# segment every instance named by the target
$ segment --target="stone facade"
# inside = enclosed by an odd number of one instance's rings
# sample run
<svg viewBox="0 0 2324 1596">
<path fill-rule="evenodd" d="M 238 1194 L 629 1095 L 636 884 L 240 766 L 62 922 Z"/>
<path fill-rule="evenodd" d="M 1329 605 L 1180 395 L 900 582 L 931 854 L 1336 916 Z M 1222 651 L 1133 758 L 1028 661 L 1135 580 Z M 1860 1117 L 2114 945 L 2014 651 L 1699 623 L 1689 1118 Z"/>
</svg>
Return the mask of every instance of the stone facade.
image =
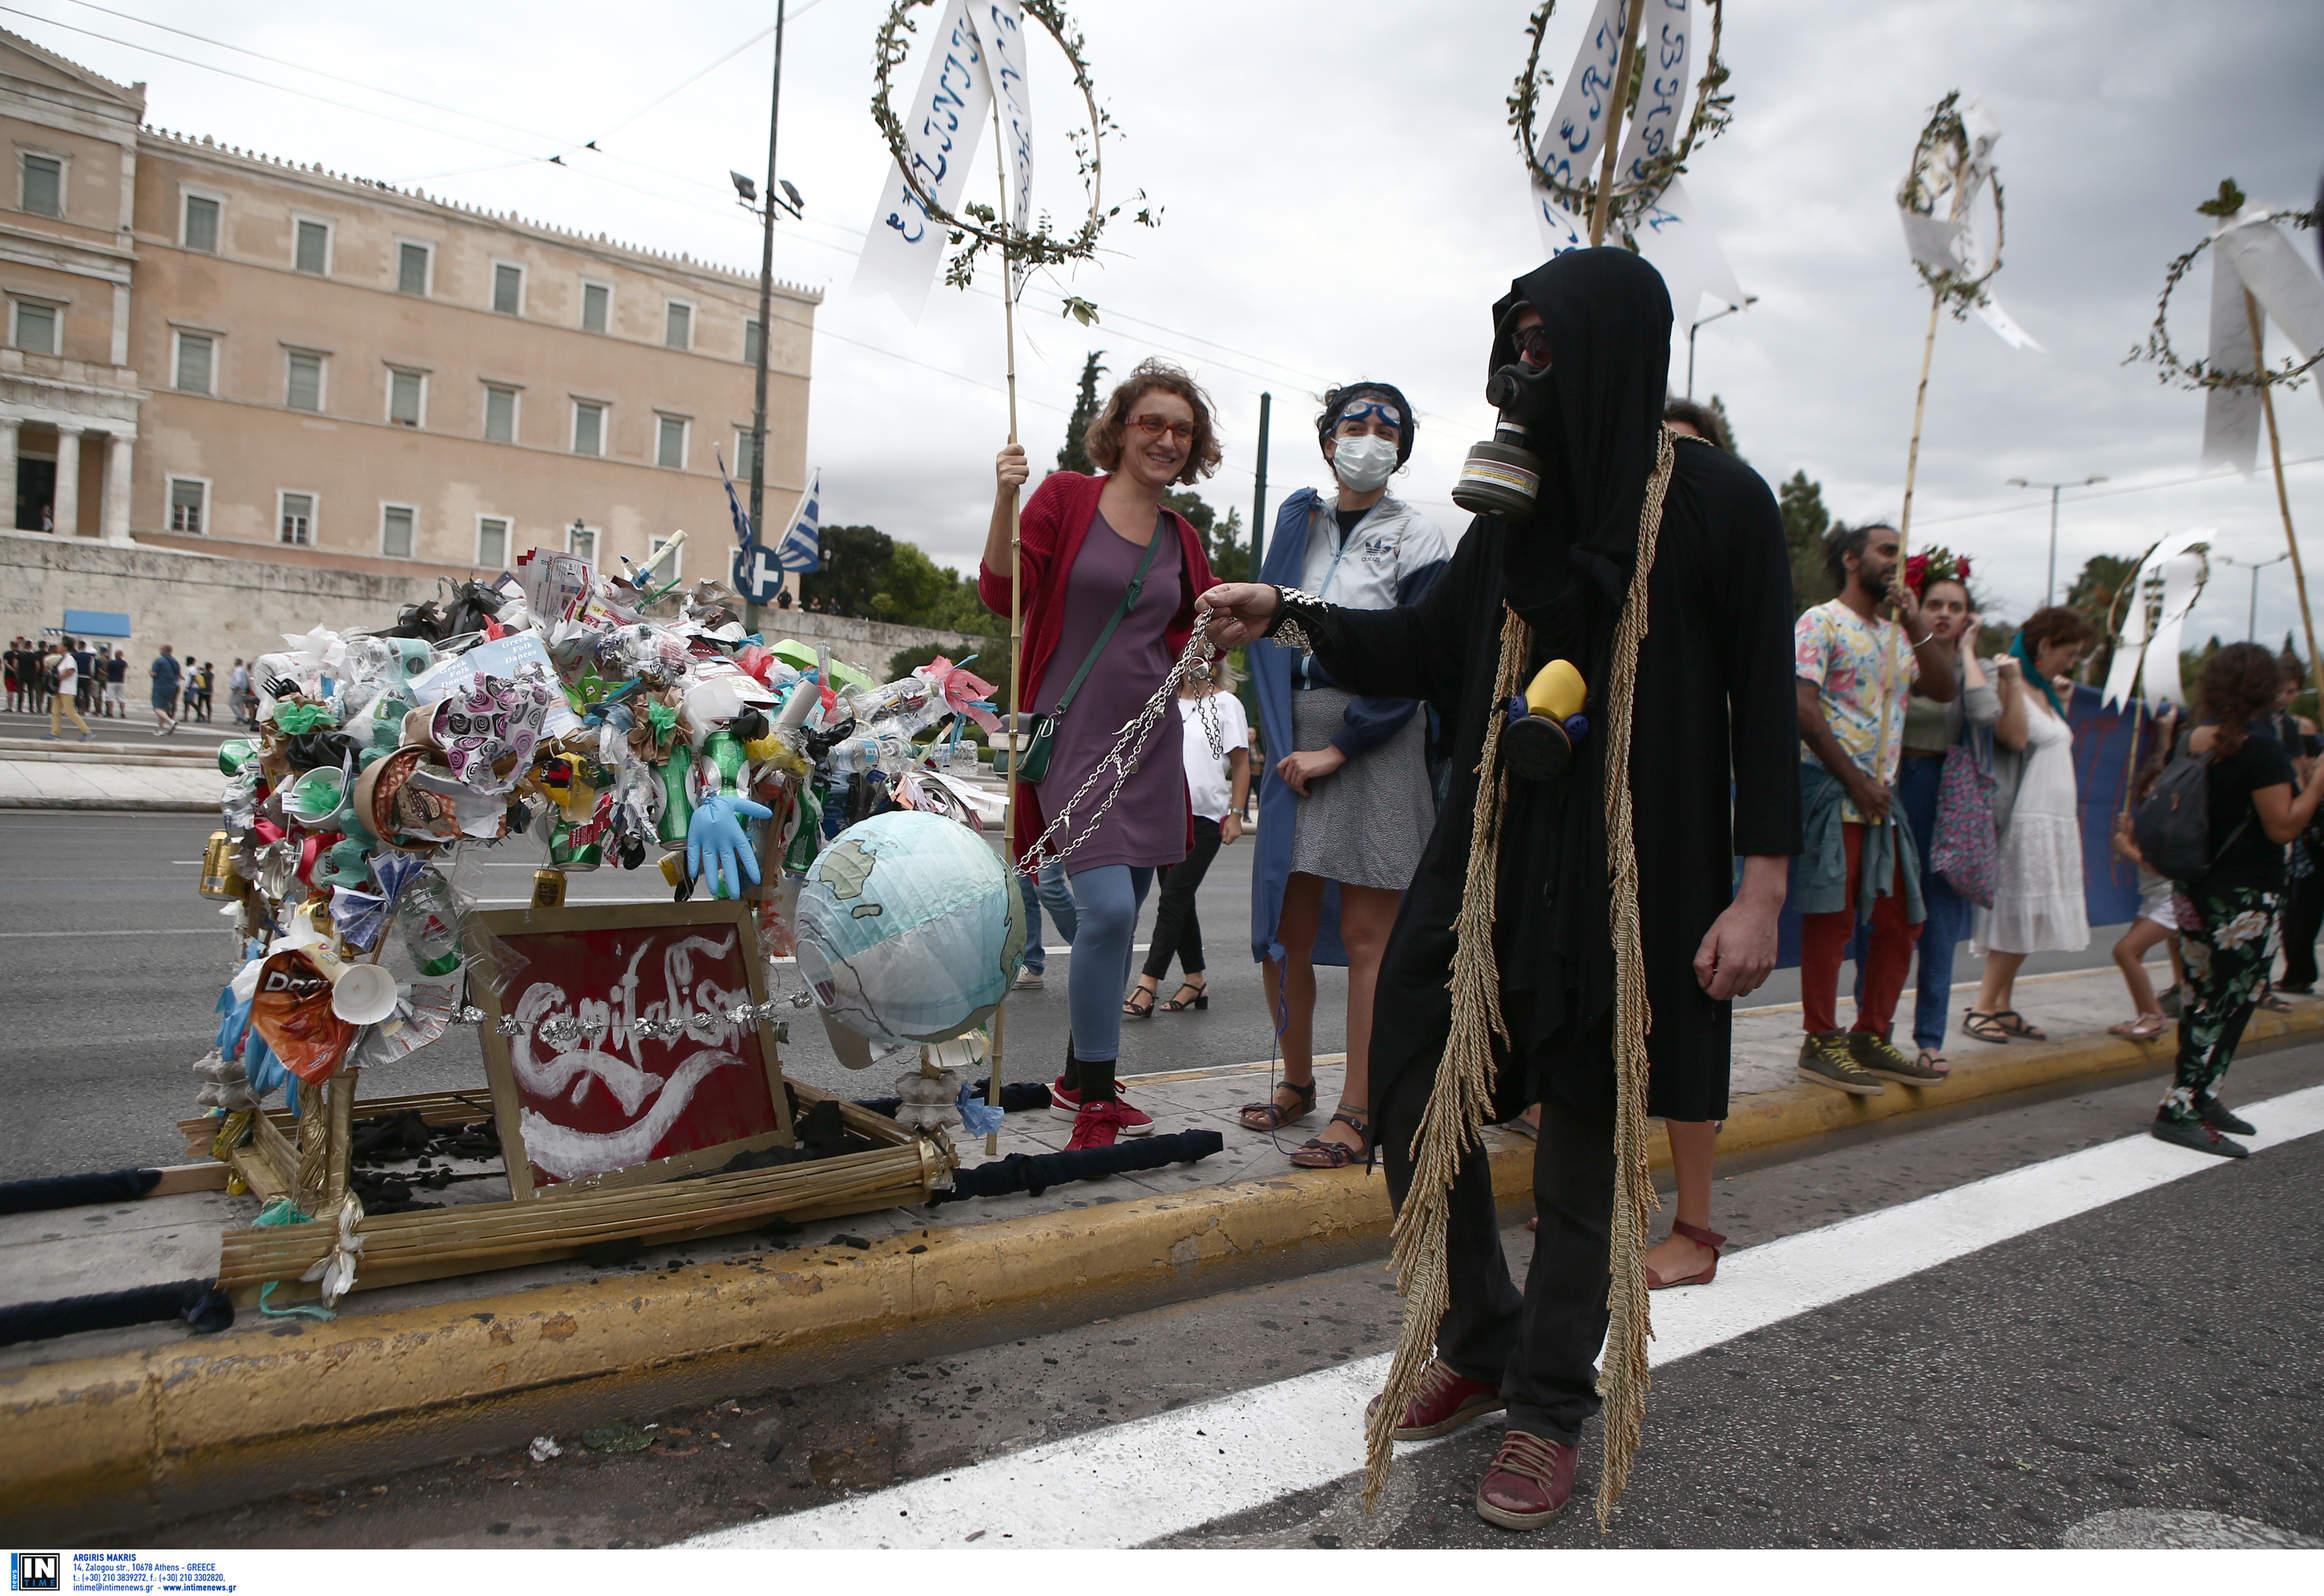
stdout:
<svg viewBox="0 0 2324 1596">
<path fill-rule="evenodd" d="M 492 214 L 144 125 L 144 87 L 115 84 L 25 39 L 0 32 L 0 526 L 63 536 L 286 567 L 250 579 L 254 591 L 308 592 L 324 570 L 432 592 L 437 577 L 494 576 L 535 545 L 641 561 L 676 529 L 693 532 L 684 576 L 720 576 L 731 534 L 717 457 L 746 482 L 759 293 L 756 275 Z M 778 284 L 770 307 L 767 522 L 780 527 L 802 487 L 815 292 Z"/>
<path fill-rule="evenodd" d="M 216 664 L 221 686 L 231 661 L 281 650 L 284 634 L 302 634 L 318 624 L 336 630 L 376 629 L 393 624 L 403 606 L 439 595 L 433 578 L 410 569 L 372 571 L 245 559 L 161 548 L 109 546 L 97 540 L 63 540 L 33 533 L 0 531 L 0 636 L 37 636 L 58 624 L 65 608 L 125 613 L 132 619 L 131 659 L 143 663 L 168 641 L 180 658 Z M 822 644 L 844 660 L 881 678 L 892 655 L 908 648 L 939 646 L 956 659 L 987 642 L 949 632 L 772 608 L 764 613 L 765 635 Z"/>
</svg>

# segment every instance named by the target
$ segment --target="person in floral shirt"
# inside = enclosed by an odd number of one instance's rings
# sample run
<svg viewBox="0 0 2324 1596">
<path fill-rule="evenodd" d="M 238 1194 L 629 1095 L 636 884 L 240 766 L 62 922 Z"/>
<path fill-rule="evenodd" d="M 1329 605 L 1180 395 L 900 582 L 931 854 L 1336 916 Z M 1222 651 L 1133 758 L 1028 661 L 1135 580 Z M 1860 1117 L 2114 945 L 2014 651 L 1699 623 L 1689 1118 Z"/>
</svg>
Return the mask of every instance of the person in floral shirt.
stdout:
<svg viewBox="0 0 2324 1596">
<path fill-rule="evenodd" d="M 2189 992 L 2181 1010 L 2174 1078 L 2151 1129 L 2155 1139 L 2223 1157 L 2244 1158 L 2249 1150 L 2227 1133 L 2248 1135 L 2255 1129 L 2219 1102 L 2216 1092 L 2259 1000 L 2261 984 L 2273 960 L 2272 928 L 2285 884 L 2285 847 L 2315 818 L 2324 781 L 2312 780 L 2299 793 L 2292 759 L 2264 721 L 2277 696 L 2280 675 L 2275 657 L 2257 644 L 2238 643 L 2221 648 L 2203 668 L 2198 691 L 2206 723 L 2192 733 L 2188 747 L 2197 756 L 2209 756 L 2207 796 L 2211 864 L 2200 879 L 2178 882 L 2174 905 L 2182 936 Z"/>
</svg>

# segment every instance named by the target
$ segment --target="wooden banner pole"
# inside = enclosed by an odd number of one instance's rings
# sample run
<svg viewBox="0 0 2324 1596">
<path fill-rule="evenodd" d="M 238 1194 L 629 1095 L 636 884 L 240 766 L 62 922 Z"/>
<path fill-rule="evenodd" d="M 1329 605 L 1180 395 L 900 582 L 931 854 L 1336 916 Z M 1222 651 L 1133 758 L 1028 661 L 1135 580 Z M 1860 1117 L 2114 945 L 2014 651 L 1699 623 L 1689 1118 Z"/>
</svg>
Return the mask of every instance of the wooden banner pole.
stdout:
<svg viewBox="0 0 2324 1596">
<path fill-rule="evenodd" d="M 2246 291 L 2243 298 L 2254 350 L 2255 366 L 2264 378 L 2258 386 L 2270 448 L 2275 490 L 2286 538 L 2308 650 L 2311 683 L 2319 694 L 2319 705 L 2324 705 L 2324 659 L 2319 658 L 2315 630 L 2302 564 L 2287 495 L 2278 429 L 2273 405 L 2271 385 L 2265 381 L 2261 352 L 2263 332 L 2259 310 L 2254 297 Z"/>
<path fill-rule="evenodd" d="M 1009 711 L 1005 724 L 1008 759 L 1003 842 L 1008 890 L 1020 893 L 1014 839 L 1019 801 L 1018 770 L 1024 603 L 1021 591 L 1021 550 L 1019 494 L 1012 489 L 1010 506 L 1010 596 Z M 1014 328 L 1015 281 L 1005 244 L 1002 252 L 1004 325 L 1010 444 L 1019 442 Z M 1001 1109 L 1003 1038 L 1008 993 L 1004 995 L 991 1021 L 991 1071 L 987 1097 L 989 1108 Z M 995 156 L 1001 183 L 999 206 L 1004 236 L 1010 233 L 1008 169 L 998 95 L 994 96 Z M 985 1139 L 986 1156 L 998 1157 L 998 1131 L 989 1131 Z"/>
<path fill-rule="evenodd" d="M 1942 293 L 1932 291 L 1932 310 L 1924 345 L 1908 451 L 1908 465 L 1899 528 L 1899 552 L 1900 559 L 1909 541 L 1918 452 L 1922 435 L 1927 386 L 1943 299 Z"/>
<path fill-rule="evenodd" d="M 1594 247 L 1602 244 L 1609 221 L 1620 132 L 1629 100 L 1630 84 L 1637 69 L 1638 38 L 1643 18 L 1644 0 L 1630 0 L 1622 49 L 1618 55 L 1615 90 L 1609 103 L 1604 151 L 1597 195 L 1591 217 L 1591 244 Z"/>
</svg>

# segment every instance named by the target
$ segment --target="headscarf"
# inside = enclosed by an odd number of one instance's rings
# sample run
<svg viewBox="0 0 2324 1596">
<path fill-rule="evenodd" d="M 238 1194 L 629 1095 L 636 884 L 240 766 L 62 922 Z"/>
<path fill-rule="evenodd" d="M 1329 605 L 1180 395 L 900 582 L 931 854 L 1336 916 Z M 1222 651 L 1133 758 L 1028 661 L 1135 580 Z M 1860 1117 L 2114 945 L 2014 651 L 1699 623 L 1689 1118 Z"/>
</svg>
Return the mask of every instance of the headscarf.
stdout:
<svg viewBox="0 0 2324 1596">
<path fill-rule="evenodd" d="M 2038 669 L 2033 651 L 2028 645 L 2024 632 L 2021 628 L 2014 638 L 2008 652 L 2022 662 L 2023 673 L 2027 679 L 2038 685 L 2061 721 L 2067 719 L 2067 711 L 2048 678 Z"/>
<path fill-rule="evenodd" d="M 1586 714 L 1602 723 L 1612 641 L 1637 554 L 1639 513 L 1658 447 L 1673 318 L 1667 290 L 1655 267 L 1624 249 L 1607 247 L 1565 253 L 1518 280 L 1495 308 L 1492 370 L 1515 362 L 1514 311 L 1528 303 L 1542 317 L 1553 349 L 1548 377 L 1526 383 L 1518 419 L 1543 463 L 1537 513 L 1529 521 L 1503 518 L 1503 577 L 1508 601 L 1535 631 L 1526 675 L 1554 658 L 1574 662 L 1590 687 Z M 1511 785 L 1499 897 L 1503 987 L 1529 995 L 1525 1029 L 1512 1038 L 1523 1051 L 1578 1033 L 1609 1008 L 1614 995 L 1613 951 L 1608 937 L 1603 737 L 1594 732 L 1581 740 L 1568 777 L 1552 783 Z"/>
</svg>

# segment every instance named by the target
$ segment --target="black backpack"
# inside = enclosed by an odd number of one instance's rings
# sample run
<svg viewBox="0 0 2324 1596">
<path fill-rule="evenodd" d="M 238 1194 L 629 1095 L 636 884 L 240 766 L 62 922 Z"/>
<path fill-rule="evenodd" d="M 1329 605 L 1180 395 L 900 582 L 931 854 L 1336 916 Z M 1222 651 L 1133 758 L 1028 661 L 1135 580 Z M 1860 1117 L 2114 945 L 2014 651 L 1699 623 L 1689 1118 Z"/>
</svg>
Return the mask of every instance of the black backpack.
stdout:
<svg viewBox="0 0 2324 1596">
<path fill-rule="evenodd" d="M 2209 845 L 2208 774 L 2212 756 L 2190 752 L 2190 733 L 2181 735 L 2165 769 L 2134 816 L 2134 839 L 2149 869 L 2181 886 L 2199 882 L 2209 872 L 2218 856 Z M 2218 851 L 2223 853 L 2251 823 L 2248 814 Z"/>
</svg>

